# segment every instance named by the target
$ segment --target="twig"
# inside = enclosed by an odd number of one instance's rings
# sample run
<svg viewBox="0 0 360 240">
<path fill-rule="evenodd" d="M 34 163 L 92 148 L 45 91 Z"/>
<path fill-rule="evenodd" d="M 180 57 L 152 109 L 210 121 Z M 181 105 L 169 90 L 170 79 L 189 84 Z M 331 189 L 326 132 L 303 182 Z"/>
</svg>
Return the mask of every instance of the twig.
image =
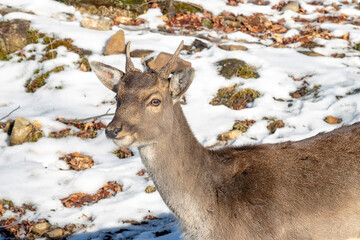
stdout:
<svg viewBox="0 0 360 240">
<path fill-rule="evenodd" d="M 8 114 L 0 119 L 0 121 L 8 117 L 9 116 L 14 112 L 19 109 L 20 109 L 20 106 L 17 107 L 17 108 L 13 110 Z"/>
<path fill-rule="evenodd" d="M 58 120 L 61 122 L 67 124 L 65 123 L 80 122 L 85 121 L 98 118 L 106 116 L 112 116 L 116 114 L 112 113 L 108 113 L 109 112 L 111 108 L 110 108 L 105 112 L 107 113 L 103 114 L 99 115 L 86 118 L 80 119 L 63 120 Z"/>
</svg>

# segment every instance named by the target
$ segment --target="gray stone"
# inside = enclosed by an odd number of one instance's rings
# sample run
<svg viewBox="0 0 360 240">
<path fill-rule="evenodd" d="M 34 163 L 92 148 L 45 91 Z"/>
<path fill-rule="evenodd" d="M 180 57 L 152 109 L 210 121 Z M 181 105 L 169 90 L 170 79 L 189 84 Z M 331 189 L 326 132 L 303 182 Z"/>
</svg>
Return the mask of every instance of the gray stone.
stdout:
<svg viewBox="0 0 360 240">
<path fill-rule="evenodd" d="M 237 21 L 226 20 L 225 23 L 226 25 L 230 27 L 237 28 L 242 26 L 241 22 Z"/>
<path fill-rule="evenodd" d="M 5 53 L 11 53 L 20 50 L 24 47 L 29 43 L 28 34 L 29 28 L 30 26 L 29 21 L 19 19 L 15 19 L 15 20 L 0 22 L 0 52 Z"/>
<path fill-rule="evenodd" d="M 216 138 L 220 141 L 226 141 L 235 139 L 237 137 L 243 133 L 242 131 L 238 130 L 231 130 L 231 131 L 218 135 L 218 138 Z"/>
<path fill-rule="evenodd" d="M 298 51 L 298 52 L 308 56 L 316 57 L 319 56 L 323 56 L 325 55 L 316 52 L 308 51 Z"/>
<path fill-rule="evenodd" d="M 51 239 L 57 239 L 63 237 L 63 234 L 65 230 L 61 228 L 56 228 L 58 229 L 55 229 L 47 233 L 47 236 Z"/>
<path fill-rule="evenodd" d="M 106 46 L 104 53 L 104 55 L 109 55 L 125 53 L 125 36 L 123 31 L 121 30 L 120 30 L 114 34 L 109 40 Z"/>
<path fill-rule="evenodd" d="M 245 47 L 240 45 L 219 45 L 219 49 L 220 48 L 227 51 L 236 51 L 238 50 L 245 51 L 249 49 Z"/>
<path fill-rule="evenodd" d="M 21 144 L 25 142 L 30 134 L 33 130 L 33 126 L 29 120 L 19 117 L 15 120 L 14 126 L 11 133 L 10 140 L 10 144 L 11 146 Z"/>
<path fill-rule="evenodd" d="M 281 8 L 281 12 L 282 11 L 290 10 L 295 12 L 299 12 L 300 6 L 298 2 L 296 1 L 291 1 L 289 2 Z"/>
<path fill-rule="evenodd" d="M 87 18 L 83 18 L 81 22 L 81 25 L 85 28 L 97 30 L 106 31 L 111 29 L 111 24 L 110 20 L 106 19 L 95 19 L 89 18 L 85 17 Z"/>
<path fill-rule="evenodd" d="M 32 231 L 34 233 L 40 235 L 44 234 L 46 231 L 50 229 L 51 225 L 47 222 L 40 222 L 42 223 L 38 223 L 33 226 Z"/>
</svg>

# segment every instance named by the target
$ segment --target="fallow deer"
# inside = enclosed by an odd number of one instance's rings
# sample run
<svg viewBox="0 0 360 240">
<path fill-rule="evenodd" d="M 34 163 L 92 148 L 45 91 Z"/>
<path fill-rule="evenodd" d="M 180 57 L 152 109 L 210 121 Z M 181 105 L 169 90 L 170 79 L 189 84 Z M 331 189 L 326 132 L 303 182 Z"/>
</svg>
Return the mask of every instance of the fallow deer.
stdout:
<svg viewBox="0 0 360 240">
<path fill-rule="evenodd" d="M 296 239 L 344 239 L 360 237 L 360 123 L 342 127 L 329 133 L 322 133 L 302 141 L 237 147 L 228 147 L 216 150 L 210 150 L 202 146 L 193 135 L 180 106 L 179 100 L 191 84 L 194 76 L 194 69 L 190 67 L 174 73 L 169 77 L 184 42 L 182 42 L 169 62 L 159 69 L 142 72 L 134 67 L 129 54 L 130 42 L 126 46 L 126 74 L 116 68 L 97 62 L 92 62 L 91 66 L 97 76 L 104 85 L 116 93 L 117 108 L 113 119 L 106 128 L 106 135 L 118 145 L 138 148 L 141 158 L 163 199 L 179 220 L 185 239 L 209 240 Z"/>
</svg>

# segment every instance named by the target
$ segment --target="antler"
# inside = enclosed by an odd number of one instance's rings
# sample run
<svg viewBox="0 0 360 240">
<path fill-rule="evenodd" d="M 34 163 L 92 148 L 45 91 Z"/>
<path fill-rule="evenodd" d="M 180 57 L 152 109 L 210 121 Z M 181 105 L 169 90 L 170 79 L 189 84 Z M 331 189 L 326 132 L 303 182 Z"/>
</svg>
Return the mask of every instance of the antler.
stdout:
<svg viewBox="0 0 360 240">
<path fill-rule="evenodd" d="M 132 71 L 137 71 L 141 72 L 142 71 L 136 68 L 135 67 L 132 61 L 131 62 L 130 53 L 130 46 L 131 42 L 129 41 L 126 46 L 126 69 L 125 67 L 126 73 L 128 73 Z"/>
<path fill-rule="evenodd" d="M 167 64 L 162 67 L 158 69 L 156 69 L 156 71 L 160 76 L 161 77 L 167 79 L 170 74 L 172 69 L 179 54 L 184 44 L 184 41 L 182 41 L 177 49 Z"/>
</svg>

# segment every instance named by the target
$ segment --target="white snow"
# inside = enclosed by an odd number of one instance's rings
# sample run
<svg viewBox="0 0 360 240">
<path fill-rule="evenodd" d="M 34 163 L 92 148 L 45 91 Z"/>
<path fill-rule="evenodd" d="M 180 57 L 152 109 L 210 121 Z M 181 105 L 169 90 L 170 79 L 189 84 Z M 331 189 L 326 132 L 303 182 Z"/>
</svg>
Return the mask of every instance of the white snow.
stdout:
<svg viewBox="0 0 360 240">
<path fill-rule="evenodd" d="M 195 79 L 186 94 L 187 104 L 182 107 L 195 135 L 202 144 L 208 146 L 217 143 L 217 135 L 231 129 L 235 120 L 253 119 L 257 122 L 245 133 L 228 144 L 237 145 L 278 142 L 303 139 L 324 131 L 360 121 L 360 94 L 346 95 L 356 89 L 360 89 L 360 67 L 359 52 L 348 48 L 348 42 L 342 39 L 316 40 L 324 48 L 315 48 L 325 57 L 311 57 L 298 53 L 296 48 L 275 48 L 267 46 L 267 42 L 241 32 L 230 33 L 221 43 L 244 45 L 249 51 L 225 51 L 217 47 L 215 42 L 205 41 L 210 47 L 192 55 L 180 55 L 185 60 L 191 62 L 196 71 Z M 85 231 L 68 239 L 103 239 L 106 233 L 129 229 L 116 235 L 118 239 L 154 239 L 154 232 L 167 230 L 172 232 L 156 239 L 181 239 L 181 233 L 175 219 L 157 192 L 149 194 L 144 192 L 146 186 L 154 184 L 146 174 L 141 177 L 135 174 L 144 168 L 137 150 L 133 149 L 135 156 L 125 159 L 119 159 L 111 152 L 117 148 L 101 130 L 95 139 L 84 140 L 76 137 L 57 139 L 43 138 L 36 142 L 9 147 L 9 137 L 0 130 L 0 199 L 8 199 L 19 205 L 30 203 L 37 208 L 37 212 L 28 212 L 22 219 L 35 220 L 45 218 L 52 224 L 62 226 L 71 223 L 88 225 Z M 40 43 L 25 46 L 25 54 L 37 54 L 36 60 L 17 62 L 20 58 L 15 53 L 10 61 L 0 61 L 0 119 L 18 106 L 22 107 L 5 120 L 20 117 L 40 121 L 45 134 L 68 127 L 58 122 L 56 118 L 81 118 L 103 114 L 110 108 L 113 113 L 116 106 L 102 101 L 112 101 L 115 95 L 99 82 L 94 73 L 77 71 L 78 55 L 60 47 L 57 58 L 42 63 L 38 61 L 44 45 Z M 52 0 L 0 0 L 0 7 L 8 6 L 36 13 L 13 12 L 3 16 L 3 20 L 20 18 L 29 20 L 33 29 L 60 38 L 72 38 L 74 45 L 94 52 L 89 59 L 103 62 L 124 71 L 125 58 L 124 54 L 107 56 L 102 55 L 106 43 L 112 34 L 121 29 L 125 31 L 126 41 L 132 41 L 132 49 L 153 49 L 156 55 L 161 51 L 173 53 L 182 39 L 189 46 L 196 37 L 179 35 L 166 35 L 153 31 L 159 25 L 164 24 L 159 9 L 150 9 L 146 14 L 139 16 L 149 21 L 145 25 L 129 29 L 125 26 L 115 26 L 109 31 L 99 31 L 82 28 L 80 22 L 82 15 L 73 8 Z M 296 36 L 302 29 L 303 24 L 294 22 L 291 17 L 299 15 L 291 12 L 281 13 L 271 8 L 279 0 L 271 0 L 268 6 L 259 6 L 245 2 L 236 7 L 228 6 L 225 0 L 190 0 L 217 15 L 225 10 L 237 14 L 249 15 L 260 12 L 275 20 L 284 18 L 290 30 L 283 37 Z M 236 84 L 242 84 L 239 88 L 253 88 L 262 95 L 246 108 L 238 111 L 222 106 L 213 106 L 209 104 L 219 88 Z M 65 208 L 59 200 L 77 192 L 94 193 L 108 181 L 116 181 L 123 185 L 124 191 L 115 196 L 81 208 Z M 260 77 L 256 79 L 235 78 L 228 80 L 218 74 L 216 62 L 226 58 L 239 58 L 256 67 Z M 59 170 L 69 167 L 58 158 L 75 151 L 92 157 L 96 163 L 92 168 L 80 172 Z M 66 66 L 64 71 L 51 74 L 45 85 L 34 93 L 26 93 L 24 85 L 37 68 L 42 74 L 58 66 Z M 351 43 L 360 43 L 360 27 L 349 24 L 319 23 L 320 27 L 329 30 L 332 34 L 340 37 L 349 31 Z M 312 75 L 305 79 L 311 89 L 316 85 L 320 86 L 317 98 L 312 94 L 299 99 L 292 99 L 289 94 L 302 86 L 303 81 L 297 83 L 291 77 L 300 78 L 306 75 Z M 263 117 L 275 117 L 284 121 L 285 126 L 271 135 L 266 128 L 268 123 Z M 121 221 L 128 220 L 142 221 L 146 215 L 154 215 L 162 219 L 151 221 L 148 225 L 132 226 Z M 316 6 L 309 5 L 309 1 L 299 1 L 310 16 L 316 16 Z M 322 120 L 329 115 L 342 118 L 342 124 L 330 125 Z M 359 16 L 359 10 L 345 6 L 342 12 L 355 17 Z M 331 58 L 331 53 L 346 53 L 346 58 Z M 144 69 L 139 58 L 133 58 L 136 68 Z M 227 34 L 202 31 L 219 38 Z M 66 20 L 66 14 L 75 14 L 75 21 Z M 102 122 L 111 122 L 111 117 L 102 117 Z M 248 43 L 237 42 L 245 39 Z M 275 101 L 280 98 L 286 101 Z M 325 1 L 330 3 L 341 1 Z"/>
</svg>

